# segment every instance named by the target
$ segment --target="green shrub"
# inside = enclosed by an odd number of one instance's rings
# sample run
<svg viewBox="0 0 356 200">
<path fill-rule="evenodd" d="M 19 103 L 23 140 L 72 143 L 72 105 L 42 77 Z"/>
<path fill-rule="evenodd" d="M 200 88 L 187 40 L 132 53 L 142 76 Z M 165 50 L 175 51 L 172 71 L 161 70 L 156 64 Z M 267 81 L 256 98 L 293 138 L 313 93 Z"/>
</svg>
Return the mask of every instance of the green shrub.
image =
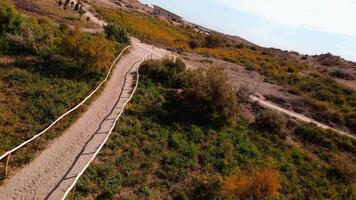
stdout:
<svg viewBox="0 0 356 200">
<path fill-rule="evenodd" d="M 189 47 L 192 49 L 194 49 L 200 46 L 199 42 L 196 40 L 193 40 L 189 41 Z"/>
<path fill-rule="evenodd" d="M 211 48 L 224 47 L 226 44 L 227 43 L 225 38 L 220 34 L 216 33 L 213 33 L 209 35 L 205 38 L 205 42 L 204 47 Z"/>
<path fill-rule="evenodd" d="M 326 148 L 332 149 L 330 148 L 335 148 L 335 146 L 331 140 L 326 137 L 327 132 L 323 130 L 316 128 L 311 125 L 300 125 L 295 129 L 294 133 L 299 136 L 303 138 L 305 140 L 307 140 L 312 143 L 317 144 Z"/>
<path fill-rule="evenodd" d="M 84 72 L 97 71 L 105 71 L 110 65 L 113 59 L 113 52 L 115 52 L 115 46 L 101 35 L 92 35 L 87 33 L 83 33 L 78 30 L 70 31 L 70 33 L 66 36 L 65 36 L 61 44 L 62 48 L 62 54 L 71 59 L 75 62 L 78 67 L 84 69 Z"/>
<path fill-rule="evenodd" d="M 146 62 L 142 64 L 140 68 L 140 72 L 156 82 L 171 87 L 176 88 L 181 87 L 182 83 L 182 77 L 185 73 L 186 67 L 183 61 L 179 59 L 175 62 L 169 61 L 170 60 L 157 61 L 151 60 Z"/>
<path fill-rule="evenodd" d="M 184 83 L 182 95 L 187 108 L 197 118 L 215 126 L 234 125 L 238 118 L 238 99 L 233 90 L 231 85 L 227 83 L 227 79 L 224 72 L 215 68 L 211 68 L 207 70 L 202 70 L 188 71 L 184 77 Z"/>
<path fill-rule="evenodd" d="M 340 176 L 340 180 L 345 182 L 346 183 L 355 183 L 356 181 L 356 160 L 347 156 L 334 156 L 336 157 L 332 158 L 331 165 L 335 170 L 338 175 Z"/>
<path fill-rule="evenodd" d="M 25 17 L 22 16 L 8 0 L 2 0 L 0 3 L 0 35 L 2 35 L 6 33 L 8 33 L 12 34 L 17 32 L 20 31 L 20 30 L 22 26 L 25 21 Z"/>
<path fill-rule="evenodd" d="M 126 29 L 126 28 L 110 24 L 106 26 L 105 25 L 104 30 L 108 39 L 112 40 L 119 43 L 128 43 L 130 39 L 130 38 Z"/>
<path fill-rule="evenodd" d="M 199 142 L 204 136 L 204 132 L 199 126 L 193 125 L 190 127 L 190 131 L 188 136 L 191 140 L 195 142 Z"/>
<path fill-rule="evenodd" d="M 10 45 L 10 51 L 14 54 L 20 54 L 18 53 L 26 54 L 30 54 L 41 55 L 50 54 L 54 51 L 56 47 L 56 42 L 60 40 L 57 30 L 48 19 L 44 18 L 42 19 L 27 19 L 26 23 L 23 24 L 19 32 L 14 34 L 8 34 L 7 38 Z"/>
<path fill-rule="evenodd" d="M 287 126 L 288 121 L 286 117 L 280 113 L 276 111 L 267 110 L 263 110 L 262 112 L 257 115 L 255 122 L 255 126 L 260 130 L 271 134 L 275 134 L 281 136 L 279 137 L 285 138 L 287 133 L 288 133 Z"/>
</svg>

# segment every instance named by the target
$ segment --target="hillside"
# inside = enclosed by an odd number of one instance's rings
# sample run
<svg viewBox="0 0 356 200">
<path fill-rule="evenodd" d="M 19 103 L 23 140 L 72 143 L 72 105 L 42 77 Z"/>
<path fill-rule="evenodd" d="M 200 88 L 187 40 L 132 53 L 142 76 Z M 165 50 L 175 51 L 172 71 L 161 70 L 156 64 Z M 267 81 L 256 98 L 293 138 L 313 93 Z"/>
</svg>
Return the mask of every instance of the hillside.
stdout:
<svg viewBox="0 0 356 200">
<path fill-rule="evenodd" d="M 264 107 L 251 100 L 251 96 L 255 96 L 282 108 L 298 113 L 353 136 L 356 134 L 356 64 L 330 54 L 308 55 L 272 48 L 261 47 L 239 37 L 212 31 L 208 35 L 190 24 L 179 23 L 149 14 L 151 9 L 135 0 L 88 0 L 82 3 L 97 19 L 102 19 L 109 24 L 104 28 L 93 22 L 68 2 L 64 1 L 7 0 L 0 2 L 0 97 L 0 154 L 16 146 L 40 131 L 59 116 L 85 98 L 105 77 L 114 58 L 133 38 L 132 47 L 123 59 L 125 66 L 118 66 L 111 85 L 105 89 L 107 96 L 95 104 L 101 111 L 91 110 L 90 115 L 85 115 L 92 105 L 89 101 L 85 106 L 58 123 L 50 132 L 11 156 L 11 174 L 16 174 L 27 162 L 38 174 L 38 178 L 24 171 L 19 173 L 27 177 L 20 189 L 11 186 L 17 193 L 50 196 L 54 190 L 60 197 L 86 164 L 81 158 L 85 157 L 86 161 L 95 158 L 67 198 L 71 199 L 198 199 L 356 199 L 356 141 L 353 137 L 341 135 L 333 131 L 320 128 Z M 135 78 L 139 78 L 136 92 L 128 106 L 118 106 L 126 81 L 126 75 L 130 75 L 128 84 L 133 88 Z M 120 117 L 108 140 L 104 139 L 108 131 L 101 132 L 104 122 L 113 121 L 112 113 Z M 142 63 L 137 77 L 133 67 L 148 55 L 164 58 L 160 60 L 149 60 Z M 89 144 L 96 136 L 107 142 L 97 156 L 95 152 L 102 143 Z M 38 190 L 32 181 L 47 186 Z M 122 115 L 116 112 L 118 108 L 126 110 Z M 0 173 L 0 181 L 9 178 Z M 169 55 L 165 59 L 159 52 Z M 79 163 L 81 167 L 71 171 Z M 44 152 L 54 156 L 48 158 Z M 58 187 L 64 182 L 65 188 Z M 22 182 L 17 176 L 15 181 Z"/>
<path fill-rule="evenodd" d="M 324 67 L 314 60 L 307 56 L 300 55 L 299 53 L 266 48 L 256 46 L 250 43 L 245 43 L 241 40 L 236 40 L 219 33 L 213 33 L 208 36 L 196 32 L 194 28 L 183 24 L 179 25 L 168 21 L 162 20 L 156 17 L 139 12 L 109 8 L 100 5 L 95 6 L 98 13 L 111 23 L 127 28 L 130 33 L 143 41 L 181 53 L 183 58 L 192 65 L 199 65 L 206 60 L 209 66 L 214 59 L 223 60 L 233 64 L 230 68 L 226 68 L 225 70 L 233 69 L 232 76 L 241 76 L 240 71 L 246 69 L 253 74 L 255 73 L 265 81 L 262 81 L 273 85 L 278 89 L 265 91 L 255 90 L 255 88 L 248 88 L 257 96 L 261 95 L 273 102 L 279 104 L 283 103 L 284 106 L 328 124 L 331 126 L 350 132 L 355 132 L 355 101 L 356 97 L 355 88 L 356 82 L 353 78 L 356 72 L 355 67 L 344 67 L 338 66 Z M 190 62 L 197 56 L 204 56 L 197 62 Z M 345 63 L 339 57 L 340 63 Z"/>
<path fill-rule="evenodd" d="M 104 34 L 91 34 L 73 30 L 68 26 L 56 20 L 59 16 L 55 14 L 67 15 L 66 9 L 61 13 L 63 9 L 54 2 L 50 4 L 40 2 L 26 1 L 1 1 L 0 6 L 0 20 L 1 24 L 0 33 L 0 142 L 0 151 L 1 155 L 37 134 L 50 124 L 61 115 L 76 105 L 88 95 L 104 78 L 109 66 L 117 53 L 121 51 L 122 47 L 107 39 Z M 51 139 L 55 138 L 84 112 L 84 107 L 62 120 L 42 138 L 26 146 L 14 155 L 11 164 L 13 170 L 22 165 L 31 161 L 37 153 L 45 148 Z M 74 24 L 90 24 L 76 15 Z M 42 6 L 50 5 L 50 9 L 46 9 L 46 13 L 41 12 Z M 0 181 L 4 178 L 3 169 L 0 174 Z M 72 10 L 72 15 L 77 14 Z M 46 14 L 51 15 L 49 19 Z M 38 3 L 39 7 L 34 6 Z"/>
<path fill-rule="evenodd" d="M 311 199 L 351 199 L 355 197 L 352 186 L 355 181 L 355 141 L 317 128 L 311 125 L 295 123 L 276 113 L 263 110 L 243 101 L 243 94 L 238 94 L 238 102 L 229 97 L 233 93 L 222 73 L 215 69 L 206 71 L 207 75 L 202 77 L 199 71 L 182 72 L 182 63 L 164 62 L 148 62 L 141 66 L 141 77 L 138 91 L 120 123 L 116 126 L 115 133 L 99 156 L 97 162 L 85 173 L 77 187 L 76 198 L 91 199 L 235 199 Z M 246 122 L 242 109 L 252 106 L 257 118 L 255 123 Z M 237 111 L 231 112 L 237 104 Z M 210 99 L 212 94 L 216 99 Z M 216 110 L 223 111 L 217 114 Z"/>
</svg>

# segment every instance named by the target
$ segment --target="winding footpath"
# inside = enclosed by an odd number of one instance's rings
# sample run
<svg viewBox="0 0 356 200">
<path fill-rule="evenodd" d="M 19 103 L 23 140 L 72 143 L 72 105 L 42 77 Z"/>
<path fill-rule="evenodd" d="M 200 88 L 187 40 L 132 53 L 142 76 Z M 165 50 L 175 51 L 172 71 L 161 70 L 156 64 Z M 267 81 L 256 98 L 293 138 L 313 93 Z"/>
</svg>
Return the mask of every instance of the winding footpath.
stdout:
<svg viewBox="0 0 356 200">
<path fill-rule="evenodd" d="M 355 135 L 352 134 L 338 129 L 333 128 L 327 125 L 317 121 L 311 118 L 306 116 L 284 108 L 256 96 L 251 95 L 250 98 L 252 101 L 256 102 L 263 107 L 270 109 L 275 110 L 295 119 L 302 121 L 306 123 L 311 123 L 323 129 L 327 130 L 331 130 L 342 135 L 349 137 L 353 139 L 356 139 Z"/>
<path fill-rule="evenodd" d="M 133 91 L 134 84 L 136 80 L 136 71 L 140 61 L 144 58 L 151 54 L 157 59 L 163 56 L 162 51 L 144 44 L 140 44 L 137 40 L 133 40 L 133 44 L 128 53 L 122 57 L 115 67 L 101 94 L 92 102 L 85 113 L 66 130 L 60 137 L 56 139 L 30 163 L 15 173 L 15 175 L 6 180 L 4 184 L 0 186 L 0 200 L 21 199 L 61 199 L 66 191 L 74 181 L 80 171 L 82 171 L 105 140 L 108 135 L 109 130 L 115 125 L 115 120 L 123 109 L 123 106 L 130 96 Z"/>
</svg>

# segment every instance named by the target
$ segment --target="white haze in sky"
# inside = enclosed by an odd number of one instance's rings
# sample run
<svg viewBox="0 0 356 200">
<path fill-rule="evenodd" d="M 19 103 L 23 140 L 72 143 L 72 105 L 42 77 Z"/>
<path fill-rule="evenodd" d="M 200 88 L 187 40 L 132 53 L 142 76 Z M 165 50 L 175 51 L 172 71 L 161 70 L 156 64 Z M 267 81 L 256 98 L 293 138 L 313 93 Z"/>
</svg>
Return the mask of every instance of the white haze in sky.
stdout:
<svg viewBox="0 0 356 200">
<path fill-rule="evenodd" d="M 281 24 L 299 27 L 299 26 L 303 26 L 320 31 L 323 31 L 331 33 L 335 33 L 348 36 L 356 37 L 356 0 L 213 0 L 216 2 L 237 10 L 253 14 L 262 18 L 276 22 Z"/>
<path fill-rule="evenodd" d="M 168 9 L 183 17 L 187 20 L 207 27 L 225 33 L 239 36 L 259 45 L 297 51 L 306 54 L 318 54 L 330 52 L 334 54 L 350 60 L 356 61 L 356 0 L 139 0 L 142 2 L 150 4 L 156 4 Z"/>
</svg>

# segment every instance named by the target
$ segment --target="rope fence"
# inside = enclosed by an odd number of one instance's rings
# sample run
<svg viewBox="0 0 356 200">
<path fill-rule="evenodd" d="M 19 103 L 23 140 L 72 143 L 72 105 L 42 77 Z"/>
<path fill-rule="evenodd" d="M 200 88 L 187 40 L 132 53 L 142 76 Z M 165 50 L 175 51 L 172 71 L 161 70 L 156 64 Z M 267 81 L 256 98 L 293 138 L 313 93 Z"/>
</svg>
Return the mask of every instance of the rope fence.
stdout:
<svg viewBox="0 0 356 200">
<path fill-rule="evenodd" d="M 27 144 L 31 142 L 45 133 L 51 128 L 58 122 L 65 117 L 80 107 L 98 91 L 101 87 L 109 78 L 111 74 L 112 70 L 115 65 L 116 62 L 120 59 L 122 55 L 127 49 L 131 47 L 131 44 L 123 49 L 111 65 L 107 74 L 105 78 L 90 94 L 77 105 L 63 114 L 59 117 L 52 123 L 42 131 L 39 133 L 35 135 L 30 139 L 22 143 L 16 147 L 6 152 L 2 155 L 0 157 L 0 161 L 2 161 L 5 157 L 6 159 L 4 171 L 5 177 L 7 176 L 8 168 L 9 161 L 12 154 Z"/>
<path fill-rule="evenodd" d="M 133 97 L 133 96 L 137 89 L 139 81 L 139 67 L 141 64 L 143 62 L 153 57 L 153 55 L 151 52 L 150 54 L 141 59 L 136 63 L 135 63 L 131 69 L 135 67 L 137 64 L 136 71 L 136 81 L 135 86 L 131 93 L 130 97 L 128 99 L 123 105 L 120 112 L 117 117 L 116 117 L 112 127 L 110 129 L 107 135 L 104 140 L 88 162 L 84 167 L 80 173 L 78 173 L 75 179 L 68 189 L 67 189 L 62 198 L 62 200 L 65 200 L 68 195 L 72 190 L 78 181 L 79 179 L 90 165 L 93 162 L 97 155 L 103 147 L 108 139 L 112 133 L 112 132 L 114 129 L 117 122 L 123 113 L 126 106 L 131 100 Z M 127 75 L 126 74 L 125 80 L 127 79 Z M 125 84 L 124 85 L 122 89 L 124 88 Z"/>
</svg>

